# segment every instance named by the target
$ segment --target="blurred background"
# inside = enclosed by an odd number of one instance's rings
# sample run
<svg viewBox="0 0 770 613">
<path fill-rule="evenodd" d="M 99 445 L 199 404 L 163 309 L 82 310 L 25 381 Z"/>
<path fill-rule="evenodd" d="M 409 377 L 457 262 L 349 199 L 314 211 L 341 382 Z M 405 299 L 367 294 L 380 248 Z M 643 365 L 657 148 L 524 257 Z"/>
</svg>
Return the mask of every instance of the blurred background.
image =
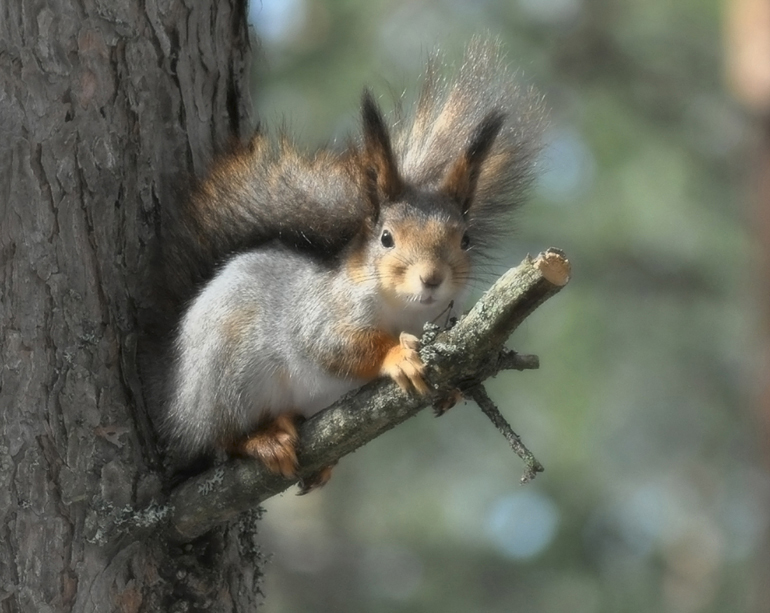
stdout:
<svg viewBox="0 0 770 613">
<path fill-rule="evenodd" d="M 538 310 L 509 342 L 514 349 L 541 356 L 540 371 L 504 373 L 487 386 L 491 396 L 546 469 L 531 485 L 518 485 L 523 465 L 474 404 L 460 404 L 439 420 L 427 411 L 340 462 L 328 487 L 303 499 L 290 492 L 266 503 L 262 529 L 263 549 L 273 553 L 263 585 L 268 613 L 340 612 L 735 613 L 770 611 L 770 484 L 767 471 L 769 394 L 766 388 L 768 210 L 770 183 L 766 137 L 770 132 L 770 3 L 764 0 L 251 0 L 250 17 L 256 33 L 253 85 L 256 116 L 272 127 L 284 125 L 309 147 L 338 142 L 357 130 L 359 95 L 365 84 L 385 99 L 404 92 L 411 101 L 424 59 L 437 45 L 457 61 L 471 35 L 488 32 L 504 41 L 512 67 L 546 96 L 552 119 L 532 201 L 518 216 L 516 238 L 501 255 L 499 272 L 552 245 L 564 249 L 573 263 L 574 279 L 562 293 Z"/>
</svg>

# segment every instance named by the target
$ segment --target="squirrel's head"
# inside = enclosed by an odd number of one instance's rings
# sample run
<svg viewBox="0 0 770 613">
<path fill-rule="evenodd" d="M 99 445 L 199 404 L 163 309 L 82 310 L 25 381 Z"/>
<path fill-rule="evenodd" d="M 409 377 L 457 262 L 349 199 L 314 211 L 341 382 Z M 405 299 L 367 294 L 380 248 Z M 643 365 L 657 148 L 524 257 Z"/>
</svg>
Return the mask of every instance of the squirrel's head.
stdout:
<svg viewBox="0 0 770 613">
<path fill-rule="evenodd" d="M 363 279 L 376 278 L 383 295 L 395 306 L 419 308 L 441 305 L 445 306 L 464 290 L 470 278 L 474 238 L 469 230 L 469 216 L 472 212 L 477 181 L 484 162 L 502 126 L 504 117 L 501 112 L 491 112 L 475 127 L 462 153 L 445 171 L 441 180 L 432 186 L 412 186 L 401 177 L 387 128 L 380 111 L 369 92 L 364 91 L 362 107 L 364 146 L 361 164 L 361 172 L 364 195 L 372 209 L 350 261 L 354 276 Z"/>
</svg>

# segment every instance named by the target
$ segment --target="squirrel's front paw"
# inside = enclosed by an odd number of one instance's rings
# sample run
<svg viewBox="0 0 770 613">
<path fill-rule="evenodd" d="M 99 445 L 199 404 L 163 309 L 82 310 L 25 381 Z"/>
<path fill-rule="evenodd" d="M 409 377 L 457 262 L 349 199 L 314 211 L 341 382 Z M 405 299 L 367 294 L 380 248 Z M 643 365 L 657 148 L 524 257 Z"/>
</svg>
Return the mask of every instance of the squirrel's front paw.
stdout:
<svg viewBox="0 0 770 613">
<path fill-rule="evenodd" d="M 270 471 L 288 478 L 292 478 L 296 476 L 298 465 L 296 450 L 298 439 L 295 421 L 295 414 L 285 413 L 261 426 L 239 445 L 241 454 L 258 458 Z"/>
<path fill-rule="evenodd" d="M 419 339 L 413 335 L 402 332 L 399 338 L 399 344 L 388 351 L 382 364 L 381 375 L 391 377 L 405 392 L 414 389 L 424 395 L 429 393 L 430 389 L 423 376 L 425 367 L 419 355 Z"/>
</svg>

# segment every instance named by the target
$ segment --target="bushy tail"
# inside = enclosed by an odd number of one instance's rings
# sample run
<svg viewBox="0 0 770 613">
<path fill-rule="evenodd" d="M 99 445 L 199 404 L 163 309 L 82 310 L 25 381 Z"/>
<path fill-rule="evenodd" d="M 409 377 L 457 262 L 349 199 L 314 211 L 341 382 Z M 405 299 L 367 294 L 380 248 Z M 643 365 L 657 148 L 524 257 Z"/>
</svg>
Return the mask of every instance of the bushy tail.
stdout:
<svg viewBox="0 0 770 613">
<path fill-rule="evenodd" d="M 483 163 L 477 181 L 473 207 L 468 213 L 470 228 L 478 247 L 488 246 L 505 233 L 509 214 L 521 204 L 532 181 L 546 121 L 545 107 L 541 96 L 532 89 L 521 86 L 508 67 L 500 43 L 475 37 L 468 46 L 456 77 L 447 79 L 441 75 L 442 63 L 436 56 L 427 65 L 418 102 L 411 113 L 399 112 L 394 135 L 395 151 L 403 178 L 412 184 L 429 187 L 438 185 L 454 162 L 462 156 L 475 130 L 491 113 L 500 114 L 504 119 L 501 129 Z"/>
<path fill-rule="evenodd" d="M 251 249 L 275 239 L 300 250 L 309 250 L 321 256 L 338 252 L 355 234 L 363 217 L 360 205 L 358 171 L 354 152 L 338 152 L 323 150 L 311 155 L 297 150 L 286 137 L 276 143 L 258 130 L 248 144 L 233 144 L 228 152 L 218 158 L 204 179 L 193 183 L 186 194 L 164 212 L 161 254 L 165 271 L 164 289 L 172 303 L 171 311 L 176 311 L 190 299 L 196 288 L 213 276 L 218 266 L 234 254 Z"/>
<path fill-rule="evenodd" d="M 295 148 L 287 137 L 276 143 L 259 130 L 248 145 L 236 145 L 216 162 L 205 179 L 196 183 L 176 206 L 168 207 L 163 225 L 162 256 L 166 273 L 163 285 L 177 312 L 197 288 L 211 277 L 219 264 L 235 253 L 278 239 L 293 247 L 332 257 L 355 235 L 369 211 L 362 189 L 362 178 L 368 170 L 360 147 L 353 142 L 343 153 L 325 149 L 310 155 Z M 393 139 L 397 166 L 403 179 L 417 187 L 434 188 L 441 182 L 451 165 L 464 154 L 475 129 L 492 113 L 503 118 L 502 126 L 479 171 L 473 205 L 468 217 L 477 252 L 506 230 L 506 216 L 521 203 L 532 177 L 544 123 L 542 99 L 531 90 L 520 87 L 507 66 L 499 43 L 479 38 L 470 43 L 456 78 L 446 79 L 440 75 L 441 63 L 435 56 L 428 64 L 418 100 L 411 113 L 396 112 Z"/>
</svg>

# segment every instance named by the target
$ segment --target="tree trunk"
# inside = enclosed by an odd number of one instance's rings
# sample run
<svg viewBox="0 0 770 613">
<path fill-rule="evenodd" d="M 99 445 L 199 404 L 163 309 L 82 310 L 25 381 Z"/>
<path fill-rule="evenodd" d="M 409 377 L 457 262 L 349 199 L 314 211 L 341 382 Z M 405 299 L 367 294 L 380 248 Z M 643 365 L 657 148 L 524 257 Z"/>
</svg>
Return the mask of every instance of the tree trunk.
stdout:
<svg viewBox="0 0 770 613">
<path fill-rule="evenodd" d="M 0 418 L 0 612 L 253 610 L 260 596 L 256 584 L 260 566 L 253 541 L 255 516 L 178 550 L 155 538 L 142 542 L 103 542 L 99 529 L 101 517 L 119 517 L 121 508 L 146 506 L 161 489 L 155 441 L 144 404 L 136 360 L 138 313 L 148 305 L 147 270 L 158 223 L 163 178 L 201 170 L 216 145 L 248 128 L 248 40 L 244 0 L 7 0 L 0 10 Z"/>
</svg>

